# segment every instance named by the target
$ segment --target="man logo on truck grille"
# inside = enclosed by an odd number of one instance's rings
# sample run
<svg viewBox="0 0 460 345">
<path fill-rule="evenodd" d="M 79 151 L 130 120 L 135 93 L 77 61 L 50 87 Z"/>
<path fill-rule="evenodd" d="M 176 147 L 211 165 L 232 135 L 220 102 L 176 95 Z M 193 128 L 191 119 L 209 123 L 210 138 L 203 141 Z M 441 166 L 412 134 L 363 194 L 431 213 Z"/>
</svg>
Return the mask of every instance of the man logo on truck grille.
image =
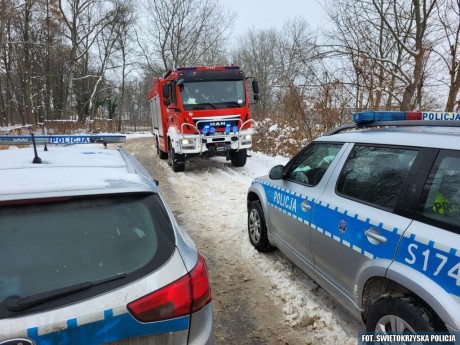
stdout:
<svg viewBox="0 0 460 345">
<path fill-rule="evenodd" d="M 219 126 L 225 126 L 226 124 L 226 122 L 210 122 L 211 123 L 208 125 L 212 126 L 216 126 L 214 127 Z"/>
</svg>

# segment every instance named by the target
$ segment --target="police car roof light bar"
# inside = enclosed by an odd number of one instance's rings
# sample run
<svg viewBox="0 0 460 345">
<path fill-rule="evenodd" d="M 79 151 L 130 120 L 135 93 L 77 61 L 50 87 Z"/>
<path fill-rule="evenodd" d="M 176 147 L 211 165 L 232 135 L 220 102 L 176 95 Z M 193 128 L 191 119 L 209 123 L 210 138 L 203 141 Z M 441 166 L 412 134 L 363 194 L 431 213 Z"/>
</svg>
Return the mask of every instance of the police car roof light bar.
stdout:
<svg viewBox="0 0 460 345">
<path fill-rule="evenodd" d="M 460 113 L 452 112 L 422 111 L 415 112 L 407 111 L 409 112 L 397 111 L 362 111 L 364 112 L 353 113 L 353 121 L 357 124 L 369 123 L 379 121 L 401 121 L 412 120 L 435 121 L 460 121 Z"/>
<path fill-rule="evenodd" d="M 373 122 L 378 121 L 393 121 L 416 120 L 422 120 L 422 112 L 414 112 L 392 111 L 362 111 L 364 112 L 353 113 L 353 121 L 358 124 Z"/>
<path fill-rule="evenodd" d="M 62 145 L 85 144 L 92 144 L 101 143 L 105 145 L 109 143 L 122 143 L 126 142 L 126 135 L 110 135 L 112 134 L 96 135 L 88 134 L 86 135 L 40 135 L 32 137 L 32 135 L 16 136 L 12 135 L 0 136 L 0 145 L 34 145 L 34 141 L 37 144 L 53 144 Z"/>
<path fill-rule="evenodd" d="M 353 124 L 346 124 L 334 129 L 329 132 L 324 134 L 325 136 L 339 133 L 346 130 L 369 127 L 400 126 L 425 126 L 448 127 L 460 127 L 460 113 L 450 112 L 437 112 L 433 111 L 421 112 L 384 111 L 383 111 L 361 111 L 353 114 Z"/>
</svg>

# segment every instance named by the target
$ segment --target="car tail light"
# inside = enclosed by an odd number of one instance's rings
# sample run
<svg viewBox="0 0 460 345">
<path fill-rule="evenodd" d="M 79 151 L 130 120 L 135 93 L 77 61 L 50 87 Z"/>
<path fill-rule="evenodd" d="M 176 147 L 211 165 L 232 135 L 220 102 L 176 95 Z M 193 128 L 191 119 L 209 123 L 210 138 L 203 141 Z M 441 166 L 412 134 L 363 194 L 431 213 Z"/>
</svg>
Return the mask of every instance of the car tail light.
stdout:
<svg viewBox="0 0 460 345">
<path fill-rule="evenodd" d="M 197 264 L 192 271 L 181 278 L 159 290 L 138 299 L 128 304 L 128 309 L 135 318 L 142 322 L 148 322 L 157 321 L 174 318 L 186 315 L 199 310 L 211 301 L 211 295 L 205 260 L 201 255 L 199 255 Z"/>
</svg>

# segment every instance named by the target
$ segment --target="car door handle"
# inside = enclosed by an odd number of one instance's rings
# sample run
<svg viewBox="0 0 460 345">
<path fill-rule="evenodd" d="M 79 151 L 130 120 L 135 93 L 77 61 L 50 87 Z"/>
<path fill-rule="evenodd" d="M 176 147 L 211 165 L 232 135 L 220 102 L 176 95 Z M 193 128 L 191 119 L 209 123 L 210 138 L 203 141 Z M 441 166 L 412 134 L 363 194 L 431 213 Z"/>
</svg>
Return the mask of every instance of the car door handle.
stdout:
<svg viewBox="0 0 460 345">
<path fill-rule="evenodd" d="M 378 229 L 374 228 L 371 228 L 365 231 L 365 235 L 367 236 L 369 241 L 373 244 L 387 243 L 387 238 L 381 235 L 380 231 Z"/>
<path fill-rule="evenodd" d="M 302 211 L 306 212 L 311 210 L 311 207 L 308 201 L 306 200 L 305 200 L 301 203 L 301 207 Z"/>
</svg>

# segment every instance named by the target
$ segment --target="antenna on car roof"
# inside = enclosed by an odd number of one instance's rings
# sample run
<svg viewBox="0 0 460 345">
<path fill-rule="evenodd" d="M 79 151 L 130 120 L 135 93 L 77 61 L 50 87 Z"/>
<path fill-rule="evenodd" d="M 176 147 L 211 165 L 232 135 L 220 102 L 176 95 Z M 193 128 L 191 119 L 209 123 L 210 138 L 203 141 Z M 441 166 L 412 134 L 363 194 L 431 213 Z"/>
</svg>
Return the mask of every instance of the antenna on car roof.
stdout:
<svg viewBox="0 0 460 345">
<path fill-rule="evenodd" d="M 32 163 L 37 164 L 43 163 L 40 157 L 38 155 L 36 145 L 35 138 L 33 133 L 31 133 L 32 143 L 33 141 L 34 153 L 35 155 L 33 160 Z"/>
</svg>

